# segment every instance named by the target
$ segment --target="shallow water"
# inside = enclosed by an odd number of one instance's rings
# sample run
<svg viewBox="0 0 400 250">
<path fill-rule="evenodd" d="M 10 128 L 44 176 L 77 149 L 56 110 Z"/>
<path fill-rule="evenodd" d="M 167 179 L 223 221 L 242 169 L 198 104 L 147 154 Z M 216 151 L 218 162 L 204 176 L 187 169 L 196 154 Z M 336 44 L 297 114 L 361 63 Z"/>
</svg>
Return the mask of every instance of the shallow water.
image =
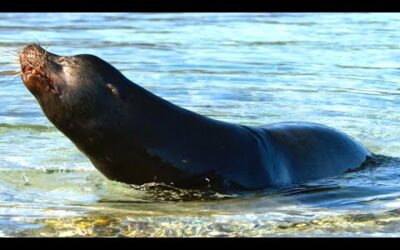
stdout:
<svg viewBox="0 0 400 250">
<path fill-rule="evenodd" d="M 74 146 L 71 142 L 48 122 L 34 98 L 23 85 L 18 74 L 17 52 L 27 43 L 38 42 L 53 53 L 69 55 L 82 53 L 95 54 L 110 62 L 133 81 L 164 98 L 186 108 L 217 119 L 249 125 L 256 125 L 285 121 L 310 121 L 332 126 L 351 135 L 375 153 L 400 158 L 400 77 L 399 14 L 261 14 L 204 14 L 200 13 L 180 14 L 93 14 L 0 13 L 0 236 L 260 236 L 400 236 L 400 160 L 387 159 L 377 167 L 308 183 L 283 190 L 272 190 L 245 195 L 226 196 L 179 190 L 138 190 L 123 184 L 106 180 Z"/>
</svg>

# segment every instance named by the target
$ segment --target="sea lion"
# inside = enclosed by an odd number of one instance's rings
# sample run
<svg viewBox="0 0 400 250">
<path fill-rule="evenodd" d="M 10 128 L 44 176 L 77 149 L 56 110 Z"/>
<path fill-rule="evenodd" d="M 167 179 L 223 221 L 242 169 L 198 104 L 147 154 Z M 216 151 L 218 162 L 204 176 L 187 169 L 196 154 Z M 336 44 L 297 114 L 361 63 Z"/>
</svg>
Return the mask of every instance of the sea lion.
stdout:
<svg viewBox="0 0 400 250">
<path fill-rule="evenodd" d="M 273 187 L 286 186 L 310 180 L 338 175 L 359 168 L 372 154 L 362 145 L 347 135 L 335 129 L 320 124 L 301 122 L 279 123 L 256 127 L 236 124 L 215 120 L 177 106 L 155 95 L 127 79 L 122 73 L 105 61 L 93 55 L 60 56 L 49 52 L 35 44 L 31 44 L 22 49 L 19 55 L 22 71 L 22 81 L 37 100 L 47 118 L 84 153 L 98 170 L 111 180 L 138 185 L 151 182 L 158 182 L 182 188 L 209 188 L 224 192 L 235 190 L 257 190 Z"/>
</svg>

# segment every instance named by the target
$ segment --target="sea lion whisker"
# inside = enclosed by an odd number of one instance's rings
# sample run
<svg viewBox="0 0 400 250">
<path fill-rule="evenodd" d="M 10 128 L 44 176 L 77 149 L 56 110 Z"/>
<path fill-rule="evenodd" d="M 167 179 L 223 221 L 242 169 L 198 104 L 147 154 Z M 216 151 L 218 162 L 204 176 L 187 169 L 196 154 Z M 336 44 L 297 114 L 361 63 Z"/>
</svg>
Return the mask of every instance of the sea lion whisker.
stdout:
<svg viewBox="0 0 400 250">
<path fill-rule="evenodd" d="M 18 74 L 10 75 L 10 79 L 4 82 L 2 82 L 6 85 L 7 85 L 15 81 L 21 74 L 22 73 Z"/>
<path fill-rule="evenodd" d="M 32 68 L 35 68 L 35 66 L 33 66 L 29 60 L 24 61 Z"/>
<path fill-rule="evenodd" d="M 9 62 L 1 63 L 1 65 L 8 66 L 19 67 L 20 65 L 20 63 L 16 61 L 13 61 Z"/>
<path fill-rule="evenodd" d="M 3 50 L 0 54 L 8 56 L 15 58 L 19 54 L 18 51 L 14 52 L 13 51 Z"/>
<path fill-rule="evenodd" d="M 53 45 L 51 43 L 53 42 L 49 41 L 47 45 L 43 45 L 42 47 L 44 47 L 45 51 L 46 54 L 47 52 L 51 47 Z"/>
<path fill-rule="evenodd" d="M 17 70 L 12 73 L 9 75 L 17 76 L 22 74 L 23 73 L 22 70 Z"/>
</svg>

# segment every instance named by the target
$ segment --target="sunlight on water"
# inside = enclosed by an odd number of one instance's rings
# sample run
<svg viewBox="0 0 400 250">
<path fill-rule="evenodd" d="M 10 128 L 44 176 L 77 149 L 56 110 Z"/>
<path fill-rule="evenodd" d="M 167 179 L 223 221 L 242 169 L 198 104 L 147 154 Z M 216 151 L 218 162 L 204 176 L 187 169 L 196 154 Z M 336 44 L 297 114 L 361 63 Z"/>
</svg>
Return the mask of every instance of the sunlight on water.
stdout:
<svg viewBox="0 0 400 250">
<path fill-rule="evenodd" d="M 194 111 L 217 119 L 249 125 L 257 125 L 285 121 L 305 121 L 321 123 L 344 131 L 362 143 L 375 153 L 400 158 L 400 79 L 399 14 L 352 14 L 259 13 L 247 14 L 235 13 L 137 14 L 111 13 L 107 14 L 49 13 L 0 13 L 0 236 L 160 236 L 203 236 L 207 237 L 262 236 L 400 236 L 400 162 L 396 159 L 387 159 L 378 167 L 312 182 L 281 190 L 272 190 L 244 195 L 227 195 L 179 190 L 150 186 L 141 189 L 106 180 L 60 131 L 46 119 L 35 99 L 23 85 L 19 76 L 18 51 L 28 43 L 37 42 L 50 51 L 62 55 L 81 54 L 94 54 L 110 62 L 136 83 L 174 103 Z"/>
</svg>

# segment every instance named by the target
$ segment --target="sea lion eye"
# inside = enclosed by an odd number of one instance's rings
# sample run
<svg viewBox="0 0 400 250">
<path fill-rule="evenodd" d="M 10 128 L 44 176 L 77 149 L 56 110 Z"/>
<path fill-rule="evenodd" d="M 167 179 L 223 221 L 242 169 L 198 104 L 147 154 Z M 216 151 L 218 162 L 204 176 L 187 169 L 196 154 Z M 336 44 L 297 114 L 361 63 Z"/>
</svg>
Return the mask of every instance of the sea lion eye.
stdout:
<svg viewBox="0 0 400 250">
<path fill-rule="evenodd" d="M 111 84 L 112 83 L 107 83 L 106 85 L 107 89 L 109 89 L 112 95 L 118 97 L 119 95 L 119 93 L 116 87 Z"/>
</svg>

